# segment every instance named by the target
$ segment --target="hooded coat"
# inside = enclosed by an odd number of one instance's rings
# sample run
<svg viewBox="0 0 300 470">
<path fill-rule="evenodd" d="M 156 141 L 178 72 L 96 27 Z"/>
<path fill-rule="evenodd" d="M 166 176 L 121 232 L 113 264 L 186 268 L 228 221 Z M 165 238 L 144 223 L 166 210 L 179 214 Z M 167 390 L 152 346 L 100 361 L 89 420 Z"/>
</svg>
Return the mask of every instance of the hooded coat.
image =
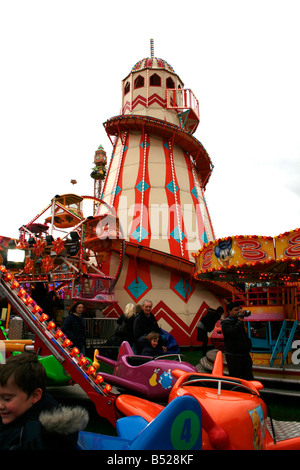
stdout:
<svg viewBox="0 0 300 470">
<path fill-rule="evenodd" d="M 49 395 L 45 394 L 39 401 L 30 408 L 19 418 L 8 424 L 0 424 L 0 450 L 76 450 L 79 431 L 84 430 L 88 422 L 89 417 L 87 410 L 79 407 L 73 407 L 73 408 L 61 406 Z"/>
</svg>

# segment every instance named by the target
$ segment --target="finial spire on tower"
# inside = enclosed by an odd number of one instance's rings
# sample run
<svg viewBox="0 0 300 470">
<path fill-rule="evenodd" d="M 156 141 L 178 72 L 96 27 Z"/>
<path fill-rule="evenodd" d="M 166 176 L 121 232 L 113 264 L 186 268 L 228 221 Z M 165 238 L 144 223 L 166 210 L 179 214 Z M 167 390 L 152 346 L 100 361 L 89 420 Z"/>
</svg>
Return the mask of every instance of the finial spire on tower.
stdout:
<svg viewBox="0 0 300 470">
<path fill-rule="evenodd" d="M 150 39 L 150 46 L 151 58 L 155 57 L 154 56 L 154 40 L 152 39 Z"/>
</svg>

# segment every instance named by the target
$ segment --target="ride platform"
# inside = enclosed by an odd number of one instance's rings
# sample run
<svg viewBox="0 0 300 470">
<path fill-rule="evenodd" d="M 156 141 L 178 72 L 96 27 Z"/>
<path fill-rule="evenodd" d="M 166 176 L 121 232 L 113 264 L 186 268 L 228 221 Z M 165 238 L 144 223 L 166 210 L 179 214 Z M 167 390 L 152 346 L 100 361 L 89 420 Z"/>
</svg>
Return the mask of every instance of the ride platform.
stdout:
<svg viewBox="0 0 300 470">
<path fill-rule="evenodd" d="M 268 393 L 300 397 L 300 365 L 292 364 L 276 365 L 270 366 L 254 364 L 252 369 L 255 380 L 258 380 L 262 382 L 264 386 L 263 393 Z M 207 352 L 205 357 L 200 359 L 199 363 L 195 368 L 200 372 L 201 371 L 212 372 L 215 358 L 218 351 L 217 349 L 213 349 Z M 227 364 L 225 354 L 223 354 L 223 358 L 224 374 L 228 374 Z"/>
</svg>

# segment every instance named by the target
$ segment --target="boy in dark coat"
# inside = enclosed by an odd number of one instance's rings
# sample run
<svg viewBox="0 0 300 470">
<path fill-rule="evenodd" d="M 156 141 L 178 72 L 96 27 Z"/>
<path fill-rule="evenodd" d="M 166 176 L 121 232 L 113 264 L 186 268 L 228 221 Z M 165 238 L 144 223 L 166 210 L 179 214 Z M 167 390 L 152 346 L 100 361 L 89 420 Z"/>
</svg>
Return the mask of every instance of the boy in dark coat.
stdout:
<svg viewBox="0 0 300 470">
<path fill-rule="evenodd" d="M 57 449 L 66 450 L 70 449 L 77 450 L 78 432 L 86 427 L 88 420 L 88 414 L 86 410 L 78 407 L 74 408 L 61 407 L 50 395 L 45 392 L 46 376 L 45 369 L 33 353 L 24 353 L 9 357 L 6 363 L 0 365 L 0 450 L 53 450 Z"/>
<path fill-rule="evenodd" d="M 230 302 L 227 307 L 228 316 L 222 321 L 221 325 L 224 337 L 225 347 L 225 355 L 228 367 L 228 371 L 230 376 L 241 378 L 247 380 L 253 380 L 252 365 L 252 360 L 250 355 L 250 351 L 252 346 L 251 341 L 245 329 L 243 320 L 244 318 L 244 313 L 238 302 Z"/>
</svg>

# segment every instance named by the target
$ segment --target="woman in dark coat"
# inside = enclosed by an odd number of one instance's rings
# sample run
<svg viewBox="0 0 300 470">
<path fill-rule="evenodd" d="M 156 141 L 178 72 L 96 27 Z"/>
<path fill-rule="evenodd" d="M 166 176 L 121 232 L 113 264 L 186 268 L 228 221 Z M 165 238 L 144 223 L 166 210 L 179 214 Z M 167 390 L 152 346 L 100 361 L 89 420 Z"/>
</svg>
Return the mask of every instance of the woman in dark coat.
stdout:
<svg viewBox="0 0 300 470">
<path fill-rule="evenodd" d="M 207 313 L 203 316 L 197 326 L 197 341 L 202 342 L 202 356 L 205 357 L 207 351 L 208 339 L 208 334 L 213 330 L 215 325 L 224 313 L 224 309 L 221 306 L 216 309 L 209 308 L 207 309 Z"/>
<path fill-rule="evenodd" d="M 111 348 L 107 348 L 106 355 L 111 358 L 116 360 L 118 355 L 118 349 L 123 341 L 127 341 L 133 347 L 133 321 L 134 323 L 136 309 L 134 304 L 130 303 L 125 306 L 124 312 L 117 320 L 117 326 L 115 331 L 113 335 L 109 338 L 105 344 L 105 346 Z"/>
<path fill-rule="evenodd" d="M 85 354 L 86 336 L 85 319 L 83 315 L 85 308 L 82 302 L 76 302 L 71 308 L 68 315 L 65 320 L 62 327 L 62 331 L 66 334 L 67 338 L 71 340 L 73 344 L 73 346 L 78 348 L 81 353 Z"/>
<path fill-rule="evenodd" d="M 118 325 L 115 332 L 119 339 L 120 345 L 124 341 L 128 341 L 132 347 L 134 339 L 133 336 L 133 325 L 135 318 L 136 309 L 134 304 L 130 303 L 125 306 L 124 313 L 118 318 L 117 323 Z"/>
</svg>

